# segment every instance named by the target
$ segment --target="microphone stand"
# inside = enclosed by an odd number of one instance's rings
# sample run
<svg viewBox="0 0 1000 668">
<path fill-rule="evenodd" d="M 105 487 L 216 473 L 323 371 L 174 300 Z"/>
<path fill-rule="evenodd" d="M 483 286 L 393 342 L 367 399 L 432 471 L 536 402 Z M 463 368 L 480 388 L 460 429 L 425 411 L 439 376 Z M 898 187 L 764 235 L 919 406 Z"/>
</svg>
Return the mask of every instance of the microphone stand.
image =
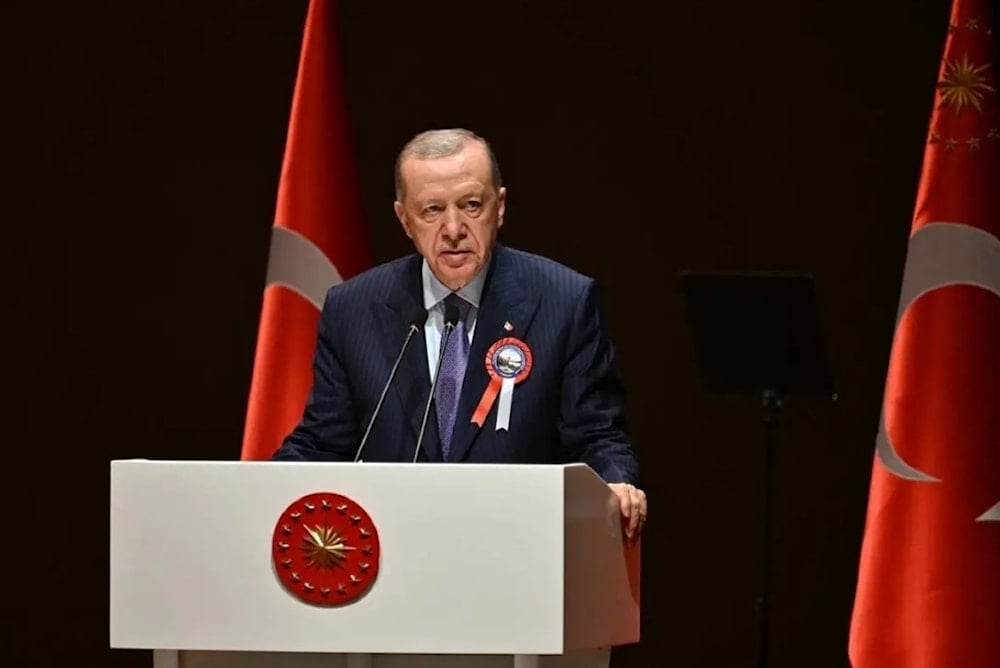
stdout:
<svg viewBox="0 0 1000 668">
<path fill-rule="evenodd" d="M 417 462 L 421 448 L 429 415 L 431 404 L 434 398 L 436 387 L 440 373 L 444 354 L 446 350 L 450 336 L 455 327 L 458 317 L 457 308 L 453 315 L 450 308 L 446 316 L 446 322 L 443 335 L 444 339 L 440 349 L 434 376 L 425 408 L 416 447 L 414 452 L 413 463 Z"/>
<path fill-rule="evenodd" d="M 761 590 L 757 601 L 758 623 L 758 640 L 756 662 L 756 668 L 767 668 L 769 660 L 771 560 L 773 530 L 772 510 L 775 475 L 774 456 L 778 438 L 780 413 L 783 406 L 783 398 L 779 392 L 769 389 L 762 392 L 762 403 L 765 410 L 764 421 L 765 427 L 764 478 L 761 543 Z"/>
<path fill-rule="evenodd" d="M 389 376 L 383 388 L 375 408 L 366 428 L 365 432 L 359 446 L 354 459 L 354 463 L 360 461 L 361 454 L 370 434 L 376 418 L 380 411 L 385 398 L 405 352 L 414 334 L 419 330 L 415 323 L 411 323 L 408 333 L 391 369 Z"/>
</svg>

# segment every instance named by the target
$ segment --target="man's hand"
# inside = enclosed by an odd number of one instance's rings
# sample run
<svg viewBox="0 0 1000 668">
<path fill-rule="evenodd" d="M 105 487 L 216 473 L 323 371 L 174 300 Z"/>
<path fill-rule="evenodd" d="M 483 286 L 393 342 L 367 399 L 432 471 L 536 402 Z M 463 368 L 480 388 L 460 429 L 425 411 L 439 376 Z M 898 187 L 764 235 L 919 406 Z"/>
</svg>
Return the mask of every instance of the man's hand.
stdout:
<svg viewBox="0 0 1000 668">
<path fill-rule="evenodd" d="M 630 543 L 635 543 L 645 523 L 647 515 L 647 500 L 645 492 L 628 483 L 609 483 L 609 487 L 619 499 L 622 517 L 628 521 L 626 528 L 626 537 Z"/>
</svg>

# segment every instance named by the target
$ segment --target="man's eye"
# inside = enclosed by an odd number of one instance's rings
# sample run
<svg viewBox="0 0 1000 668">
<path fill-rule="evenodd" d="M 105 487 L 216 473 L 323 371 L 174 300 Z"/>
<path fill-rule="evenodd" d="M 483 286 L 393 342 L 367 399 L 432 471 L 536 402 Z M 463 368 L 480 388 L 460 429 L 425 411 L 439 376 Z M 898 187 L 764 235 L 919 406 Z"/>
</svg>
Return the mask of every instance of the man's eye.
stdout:
<svg viewBox="0 0 1000 668">
<path fill-rule="evenodd" d="M 467 208 L 478 208 L 481 206 L 481 202 L 480 202 L 476 200 L 471 200 L 466 203 Z"/>
</svg>

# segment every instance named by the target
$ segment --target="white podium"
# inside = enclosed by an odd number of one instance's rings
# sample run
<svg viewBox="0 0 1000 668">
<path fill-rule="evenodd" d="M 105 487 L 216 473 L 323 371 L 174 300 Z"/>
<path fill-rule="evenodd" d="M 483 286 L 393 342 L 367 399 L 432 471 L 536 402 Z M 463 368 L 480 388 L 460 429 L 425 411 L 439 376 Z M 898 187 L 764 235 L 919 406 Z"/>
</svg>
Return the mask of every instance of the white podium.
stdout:
<svg viewBox="0 0 1000 668">
<path fill-rule="evenodd" d="M 607 668 L 611 647 L 639 641 L 639 547 L 624 544 L 617 499 L 588 466 L 169 461 L 121 460 L 111 462 L 110 519 L 110 647 L 153 650 L 155 668 L 287 667 L 368 668 L 483 666 Z M 363 508 L 375 530 L 377 565 L 364 594 L 344 604 L 329 605 L 330 587 L 316 604 L 294 593 L 310 579 L 289 581 L 272 544 L 294 552 L 298 547 L 278 540 L 296 501 L 317 493 L 340 494 Z"/>
</svg>

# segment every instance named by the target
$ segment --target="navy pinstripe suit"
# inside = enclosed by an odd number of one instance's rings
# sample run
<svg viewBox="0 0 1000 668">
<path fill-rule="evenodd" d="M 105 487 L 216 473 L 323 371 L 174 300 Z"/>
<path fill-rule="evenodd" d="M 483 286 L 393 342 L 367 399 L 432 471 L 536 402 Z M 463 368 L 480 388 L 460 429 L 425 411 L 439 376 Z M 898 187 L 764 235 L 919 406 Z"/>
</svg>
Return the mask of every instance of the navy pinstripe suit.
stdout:
<svg viewBox="0 0 1000 668">
<path fill-rule="evenodd" d="M 497 244 L 490 259 L 448 461 L 486 463 L 586 463 L 607 482 L 626 482 L 638 485 L 638 467 L 625 428 L 624 397 L 594 280 L 551 260 Z M 314 384 L 301 421 L 272 457 L 277 460 L 352 460 L 406 334 L 413 314 L 422 307 L 421 257 L 415 254 L 375 267 L 329 290 L 322 310 L 314 362 Z M 361 457 L 366 461 L 412 461 L 430 384 L 423 328 L 413 336 Z M 481 429 L 470 418 L 489 381 L 484 359 L 492 343 L 505 336 L 517 336 L 532 349 L 532 372 L 514 390 L 509 431 L 496 431 L 496 401 Z M 443 461 L 433 408 L 419 456 L 420 461 Z M 514 331 L 504 331 L 504 322 L 512 323 Z"/>
</svg>

